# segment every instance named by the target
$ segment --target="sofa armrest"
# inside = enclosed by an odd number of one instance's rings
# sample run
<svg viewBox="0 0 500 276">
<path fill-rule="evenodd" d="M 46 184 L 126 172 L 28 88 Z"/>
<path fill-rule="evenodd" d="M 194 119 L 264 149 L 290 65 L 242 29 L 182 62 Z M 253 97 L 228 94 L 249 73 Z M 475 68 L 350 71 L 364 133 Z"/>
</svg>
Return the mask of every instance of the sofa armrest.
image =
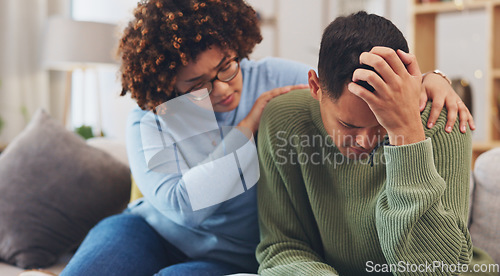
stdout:
<svg viewBox="0 0 500 276">
<path fill-rule="evenodd" d="M 472 218 L 470 228 L 473 244 L 489 253 L 496 263 L 500 263 L 500 232 L 497 230 L 500 229 L 500 194 L 500 176 L 499 172 L 500 166 L 500 148 L 495 148 L 480 155 L 475 162 L 475 167 L 473 172 L 474 176 L 475 186 L 473 197 L 473 202 L 471 216 Z"/>
<path fill-rule="evenodd" d="M 91 146 L 99 149 L 109 154 L 122 163 L 129 167 L 129 165 L 125 143 L 121 141 L 102 137 L 96 137 L 87 140 L 87 144 Z"/>
</svg>

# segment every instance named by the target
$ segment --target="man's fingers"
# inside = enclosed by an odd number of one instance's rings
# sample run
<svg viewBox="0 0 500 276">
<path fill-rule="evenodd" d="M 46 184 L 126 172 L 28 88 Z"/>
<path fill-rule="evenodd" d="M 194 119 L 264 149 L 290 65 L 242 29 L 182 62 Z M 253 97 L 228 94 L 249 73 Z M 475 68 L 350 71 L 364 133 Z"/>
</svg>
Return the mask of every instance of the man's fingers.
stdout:
<svg viewBox="0 0 500 276">
<path fill-rule="evenodd" d="M 371 85 L 375 90 L 376 91 L 384 91 L 387 85 L 381 77 L 375 72 L 370 70 L 364 69 L 356 69 L 353 74 L 353 76 L 352 81 L 355 82 L 360 81 L 364 81 Z M 369 92 L 373 94 L 373 93 L 367 90 Z"/>
<path fill-rule="evenodd" d="M 375 70 L 378 75 L 382 78 L 382 80 L 391 86 L 396 80 L 398 76 L 393 69 L 389 64 L 382 56 L 369 52 L 363 52 L 360 56 L 360 63 L 368 66 L 373 67 L 373 70 L 366 68 L 360 68 L 368 70 L 372 71 Z M 398 60 L 399 58 L 395 55 Z"/>
<path fill-rule="evenodd" d="M 386 61 L 386 62 L 392 70 L 393 72 L 400 76 L 403 76 L 408 73 L 404 63 L 402 61 L 398 55 L 393 49 L 387 47 L 383 47 L 377 46 L 371 49 L 370 53 L 376 55 L 380 56 L 382 59 Z M 375 68 L 381 75 L 382 73 L 383 72 L 379 72 L 379 68 L 372 65 L 369 65 Z M 382 75 L 383 79 L 388 79 L 383 75 Z M 374 65 L 378 65 L 378 62 L 377 64 Z"/>
<path fill-rule="evenodd" d="M 366 89 L 360 85 L 353 82 L 350 82 L 347 87 L 350 92 L 364 100 L 369 106 L 377 101 L 377 96 L 373 93 Z"/>
<path fill-rule="evenodd" d="M 401 50 L 397 50 L 397 53 L 401 60 L 404 64 L 405 65 L 408 72 L 413 76 L 417 76 L 421 77 L 422 74 L 420 69 L 416 58 L 413 54 L 405 53 L 405 52 Z"/>
<path fill-rule="evenodd" d="M 408 53 L 405 52 L 401 50 L 397 51 L 396 51 L 399 57 L 405 65 L 407 65 L 411 63 L 412 61 L 412 56 Z"/>
</svg>

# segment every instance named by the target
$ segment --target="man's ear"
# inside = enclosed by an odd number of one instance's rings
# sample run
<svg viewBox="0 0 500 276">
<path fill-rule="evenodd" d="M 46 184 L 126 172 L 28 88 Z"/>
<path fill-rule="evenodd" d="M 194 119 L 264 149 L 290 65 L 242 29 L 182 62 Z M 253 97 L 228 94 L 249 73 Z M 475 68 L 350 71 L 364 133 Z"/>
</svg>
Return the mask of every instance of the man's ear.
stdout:
<svg viewBox="0 0 500 276">
<path fill-rule="evenodd" d="M 315 99 L 319 101 L 321 101 L 321 95 L 322 93 L 319 82 L 319 79 L 315 71 L 311 69 L 308 73 L 308 81 L 310 89 L 311 96 Z"/>
</svg>

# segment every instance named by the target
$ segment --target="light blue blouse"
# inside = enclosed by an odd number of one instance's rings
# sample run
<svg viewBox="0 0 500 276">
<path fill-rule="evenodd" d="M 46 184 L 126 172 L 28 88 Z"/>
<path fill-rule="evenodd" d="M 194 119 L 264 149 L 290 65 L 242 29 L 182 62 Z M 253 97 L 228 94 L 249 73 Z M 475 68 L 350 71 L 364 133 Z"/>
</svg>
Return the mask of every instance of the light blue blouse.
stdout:
<svg viewBox="0 0 500 276">
<path fill-rule="evenodd" d="M 135 180 L 144 197 L 128 205 L 131 212 L 142 216 L 164 238 L 191 258 L 207 258 L 219 260 L 238 265 L 251 271 L 256 271 L 258 266 L 255 256 L 255 249 L 259 241 L 256 195 L 256 184 L 253 177 L 245 175 L 246 170 L 258 175 L 258 167 L 241 161 L 241 156 L 251 156 L 255 150 L 255 145 L 251 143 L 253 151 L 247 147 L 251 144 L 233 143 L 242 140 L 241 133 L 231 129 L 247 116 L 257 98 L 264 92 L 283 86 L 297 84 L 307 84 L 307 73 L 310 67 L 296 62 L 275 58 L 266 58 L 259 61 L 241 60 L 241 71 L 243 78 L 243 86 L 239 106 L 231 112 L 210 114 L 206 117 L 215 116 L 217 130 L 213 132 L 206 132 L 201 140 L 177 143 L 162 117 L 136 107 L 129 115 L 127 125 L 127 149 L 131 170 Z M 240 154 L 240 173 L 231 173 L 231 169 L 225 165 L 209 167 L 210 160 L 219 162 L 232 151 Z M 207 171 L 214 175 L 211 170 L 221 170 L 225 177 L 224 181 L 207 179 Z M 208 198 L 217 197 L 229 199 L 217 204 L 202 203 L 204 194 Z M 243 186 L 220 196 L 226 186 L 243 182 Z M 192 183 L 204 187 L 201 189 L 193 189 Z M 218 183 L 218 185 L 204 185 L 199 183 Z M 191 158 L 185 158 L 188 151 Z M 199 198 L 194 205 L 194 197 Z M 246 152 L 240 149 L 246 147 Z M 156 158 L 161 153 L 162 158 Z M 182 106 L 177 104 L 170 107 Z"/>
</svg>

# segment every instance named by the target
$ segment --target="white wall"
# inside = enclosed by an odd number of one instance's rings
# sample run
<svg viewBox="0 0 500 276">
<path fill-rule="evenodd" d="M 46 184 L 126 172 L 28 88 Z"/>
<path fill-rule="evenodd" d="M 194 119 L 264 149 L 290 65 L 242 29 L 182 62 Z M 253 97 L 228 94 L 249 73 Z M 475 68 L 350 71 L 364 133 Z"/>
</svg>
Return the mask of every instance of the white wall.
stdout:
<svg viewBox="0 0 500 276">
<path fill-rule="evenodd" d="M 137 5 L 138 0 L 72 0 L 72 16 L 77 20 L 82 20 L 102 22 L 116 24 L 122 24 L 132 17 L 132 11 Z"/>
<path fill-rule="evenodd" d="M 99 126 L 99 119 L 97 91 L 100 95 L 101 117 L 101 126 L 103 131 L 107 137 L 116 139 L 121 141 L 125 141 L 126 120 L 128 114 L 132 108 L 136 106 L 135 101 L 131 99 L 129 95 L 123 97 L 119 96 L 121 90 L 121 86 L 118 76 L 118 66 L 113 70 L 106 69 L 92 70 L 87 70 L 84 75 L 82 71 L 75 71 L 73 78 L 72 127 L 78 127 L 84 124 L 93 126 L 95 128 Z M 72 0 L 72 15 L 75 20 L 103 22 L 117 24 L 117 40 L 118 34 L 132 16 L 132 10 L 137 4 L 137 0 Z"/>
<path fill-rule="evenodd" d="M 448 74 L 452 78 L 465 78 L 471 85 L 473 96 L 473 113 L 477 128 L 473 135 L 473 140 L 477 141 L 486 140 L 487 136 L 487 127 L 486 122 L 489 111 L 489 106 L 487 97 L 486 72 L 488 65 L 487 61 L 489 56 L 487 44 L 489 35 L 487 33 L 487 16 L 485 11 L 469 11 L 469 12 L 445 14 L 439 16 L 437 22 L 437 35 L 439 38 L 437 44 L 437 67 Z"/>
<path fill-rule="evenodd" d="M 437 43 L 436 47 L 437 59 L 436 66 L 451 78 L 462 78 L 468 81 L 471 85 L 473 97 L 473 114 L 476 125 L 476 131 L 473 132 L 473 141 L 482 141 L 487 139 L 487 126 L 486 122 L 489 111 L 489 106 L 487 96 L 486 73 L 489 55 L 487 45 L 489 37 L 487 25 L 487 16 L 485 11 L 470 11 L 442 14 L 438 15 L 437 20 Z M 389 17 L 403 32 L 410 43 L 411 38 L 409 35 L 411 26 L 409 20 L 410 1 L 390 0 L 391 4 Z"/>
<path fill-rule="evenodd" d="M 403 1 L 399 0 L 247 0 L 264 17 L 268 18 L 276 16 L 277 20 L 275 25 L 264 25 L 262 31 L 264 40 L 255 50 L 251 57 L 257 59 L 272 55 L 294 60 L 316 67 L 320 40 L 324 27 L 337 16 L 351 13 L 364 8 L 367 12 L 381 15 L 391 19 L 394 23 L 403 33 L 408 40 L 410 31 L 409 12 L 410 0 Z M 477 127 L 473 137 L 474 141 L 486 138 L 486 127 L 485 123 L 487 111 L 484 107 L 486 102 L 485 93 L 486 86 L 484 77 L 479 79 L 473 74 L 479 70 L 484 73 L 487 65 L 486 36 L 486 15 L 482 11 L 446 14 L 438 16 L 438 58 L 437 67 L 452 77 L 464 77 L 470 82 L 473 89 L 474 97 L 475 120 Z M 117 96 L 120 90 L 120 85 L 116 81 L 116 76 L 108 72 L 108 77 L 102 81 L 101 88 L 104 106 L 103 115 L 104 130 L 110 136 L 123 139 L 126 114 L 134 104 L 132 100 Z M 76 19 L 87 20 L 124 24 L 131 16 L 131 10 L 136 4 L 136 0 L 73 0 L 73 14 Z M 82 123 L 78 120 L 74 123 Z"/>
<path fill-rule="evenodd" d="M 268 7 L 271 3 L 278 2 L 278 29 L 279 47 L 278 56 L 299 61 L 317 67 L 317 55 L 322 32 L 327 23 L 331 22 L 336 16 L 349 14 L 363 9 L 370 13 L 378 14 L 391 20 L 403 33 L 411 46 L 410 27 L 410 0 L 268 0 L 248 0 L 259 11 L 267 12 L 266 16 L 274 16 Z M 486 139 L 486 122 L 488 111 L 487 106 L 485 74 L 488 60 L 486 24 L 487 17 L 484 11 L 475 11 L 471 12 L 454 13 L 439 15 L 437 22 L 437 34 L 438 38 L 437 47 L 437 67 L 452 78 L 459 77 L 466 79 L 471 85 L 473 92 L 473 103 L 474 115 L 477 129 L 473 134 L 473 140 L 478 141 Z M 269 46 L 264 49 L 260 48 L 252 57 L 260 58 L 266 54 L 272 54 L 273 50 Z M 274 32 L 263 32 L 264 39 L 263 44 L 273 41 Z M 477 72 L 483 72 L 483 77 L 478 76 Z M 328 8 L 325 14 L 324 8 Z M 277 9 L 272 9 L 273 13 Z"/>
<path fill-rule="evenodd" d="M 278 35 L 280 42 L 280 56 L 298 61 L 316 67 L 317 63 L 320 42 L 323 29 L 322 26 L 322 0 L 309 0 L 307 1 L 281 1 L 279 19 L 278 23 L 280 31 Z"/>
<path fill-rule="evenodd" d="M 260 13 L 267 17 L 277 16 L 277 23 L 275 27 L 271 26 L 264 26 L 263 34 L 264 40 L 257 48 L 251 58 L 258 59 L 265 56 L 272 55 L 295 60 L 316 67 L 318 59 L 319 47 L 323 30 L 335 17 L 342 15 L 346 15 L 361 10 L 382 15 L 386 12 L 390 0 L 282 0 L 248 0 L 249 3 Z M 277 51 L 272 47 L 276 46 L 276 37 L 278 40 L 278 47 Z"/>
</svg>

